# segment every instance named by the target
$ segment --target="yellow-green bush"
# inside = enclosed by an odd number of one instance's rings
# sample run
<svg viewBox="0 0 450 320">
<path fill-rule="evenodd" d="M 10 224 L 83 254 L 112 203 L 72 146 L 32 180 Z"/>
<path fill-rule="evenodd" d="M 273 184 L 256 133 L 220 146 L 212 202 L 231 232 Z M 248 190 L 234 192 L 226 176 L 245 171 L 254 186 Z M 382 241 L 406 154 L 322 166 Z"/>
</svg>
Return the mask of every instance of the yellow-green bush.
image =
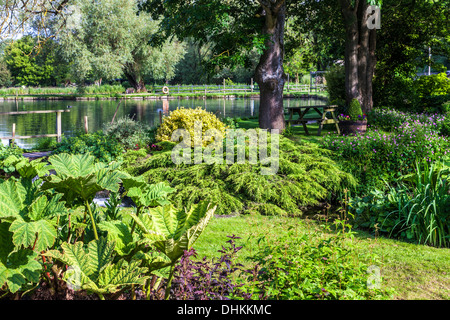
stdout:
<svg viewBox="0 0 450 320">
<path fill-rule="evenodd" d="M 193 109 L 186 109 L 182 107 L 171 112 L 169 116 L 165 117 L 161 125 L 157 130 L 156 139 L 159 141 L 171 141 L 172 133 L 177 129 L 185 129 L 189 132 L 191 139 L 191 146 L 194 146 L 194 127 L 195 121 L 201 121 L 202 137 L 208 129 L 217 129 L 225 138 L 226 130 L 226 125 L 222 122 L 212 113 L 204 110 L 200 107 Z M 202 140 L 202 145 L 205 147 L 208 143 L 208 141 Z"/>
</svg>

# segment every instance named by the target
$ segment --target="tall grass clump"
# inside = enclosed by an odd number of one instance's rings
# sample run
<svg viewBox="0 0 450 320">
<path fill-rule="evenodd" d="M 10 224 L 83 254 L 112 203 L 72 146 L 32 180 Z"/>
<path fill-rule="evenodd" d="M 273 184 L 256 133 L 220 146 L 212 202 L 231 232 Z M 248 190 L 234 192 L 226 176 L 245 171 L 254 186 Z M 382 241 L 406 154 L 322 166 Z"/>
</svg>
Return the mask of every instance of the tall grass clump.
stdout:
<svg viewBox="0 0 450 320">
<path fill-rule="evenodd" d="M 358 225 L 383 233 L 388 236 L 438 247 L 450 247 L 450 167 L 440 162 L 429 164 L 426 160 L 416 164 L 415 172 L 404 176 L 397 186 L 389 186 L 386 193 L 379 190 L 374 190 L 368 195 L 364 197 L 356 197 L 351 200 L 351 209 L 355 215 L 355 219 Z"/>
</svg>

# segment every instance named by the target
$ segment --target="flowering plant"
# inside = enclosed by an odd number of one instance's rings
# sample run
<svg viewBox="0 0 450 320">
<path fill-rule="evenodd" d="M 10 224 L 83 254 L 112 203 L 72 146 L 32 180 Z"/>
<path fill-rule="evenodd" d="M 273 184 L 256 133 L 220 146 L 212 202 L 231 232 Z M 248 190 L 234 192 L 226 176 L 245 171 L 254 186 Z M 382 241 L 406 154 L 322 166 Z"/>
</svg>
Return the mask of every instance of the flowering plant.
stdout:
<svg viewBox="0 0 450 320">
<path fill-rule="evenodd" d="M 338 115 L 338 120 L 341 121 L 362 121 L 366 119 L 367 119 L 367 115 L 364 113 L 361 115 L 356 116 L 358 117 L 354 117 L 352 118 L 351 116 L 343 114 Z"/>
</svg>

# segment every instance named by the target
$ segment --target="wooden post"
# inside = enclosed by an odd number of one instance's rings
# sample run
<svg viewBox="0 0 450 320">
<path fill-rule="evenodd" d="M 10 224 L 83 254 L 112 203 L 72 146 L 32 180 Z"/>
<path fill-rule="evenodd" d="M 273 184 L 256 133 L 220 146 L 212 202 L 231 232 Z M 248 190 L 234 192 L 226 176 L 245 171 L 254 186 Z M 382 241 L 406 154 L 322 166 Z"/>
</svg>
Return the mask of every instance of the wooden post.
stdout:
<svg viewBox="0 0 450 320">
<path fill-rule="evenodd" d="M 253 78 L 251 78 L 251 92 L 253 92 Z"/>
<path fill-rule="evenodd" d="M 177 87 L 178 91 L 178 95 L 180 92 L 180 85 L 178 83 Z"/>
<path fill-rule="evenodd" d="M 9 140 L 9 146 L 13 146 L 15 143 L 15 135 L 16 125 L 14 122 L 12 125 L 12 139 Z"/>
<path fill-rule="evenodd" d="M 84 124 L 85 132 L 87 135 L 88 131 L 88 116 L 84 116 Z"/>
<path fill-rule="evenodd" d="M 194 93 L 194 87 L 191 83 L 191 92 Z"/>
<path fill-rule="evenodd" d="M 289 93 L 289 74 L 287 74 L 287 90 Z"/>
<path fill-rule="evenodd" d="M 225 94 L 226 93 L 225 90 L 225 79 L 223 79 L 223 93 Z"/>
<path fill-rule="evenodd" d="M 207 90 L 206 84 L 203 86 L 205 86 L 204 89 L 205 94 L 205 98 L 206 98 Z"/>
<path fill-rule="evenodd" d="M 62 132 L 61 127 L 61 112 L 57 112 L 56 123 L 57 138 L 57 142 L 60 143 L 61 141 Z"/>
</svg>

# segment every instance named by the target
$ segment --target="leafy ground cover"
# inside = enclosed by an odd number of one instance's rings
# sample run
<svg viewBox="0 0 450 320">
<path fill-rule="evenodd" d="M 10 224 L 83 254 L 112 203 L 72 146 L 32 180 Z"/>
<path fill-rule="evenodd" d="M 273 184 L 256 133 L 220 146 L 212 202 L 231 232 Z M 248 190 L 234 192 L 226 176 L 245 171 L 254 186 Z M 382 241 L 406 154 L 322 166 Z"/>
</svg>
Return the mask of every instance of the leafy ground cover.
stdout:
<svg viewBox="0 0 450 320">
<path fill-rule="evenodd" d="M 353 239 L 353 249 L 350 254 L 352 258 L 370 264 L 380 266 L 382 288 L 390 288 L 394 290 L 392 299 L 406 300 L 425 299 L 441 299 L 446 300 L 450 298 L 450 252 L 448 248 L 438 248 L 405 242 L 374 235 L 366 231 L 354 230 L 356 233 Z M 239 216 L 227 218 L 214 218 L 205 232 L 194 247 L 197 251 L 199 257 L 208 256 L 220 256 L 216 249 L 223 243 L 229 233 L 238 235 L 242 238 L 237 241 L 237 245 L 243 246 L 238 255 L 240 263 L 251 265 L 251 259 L 265 244 L 282 239 L 288 235 L 290 230 L 295 229 L 299 233 L 303 232 L 325 234 L 329 232 L 316 220 L 308 220 L 297 218 L 258 216 Z"/>
</svg>

